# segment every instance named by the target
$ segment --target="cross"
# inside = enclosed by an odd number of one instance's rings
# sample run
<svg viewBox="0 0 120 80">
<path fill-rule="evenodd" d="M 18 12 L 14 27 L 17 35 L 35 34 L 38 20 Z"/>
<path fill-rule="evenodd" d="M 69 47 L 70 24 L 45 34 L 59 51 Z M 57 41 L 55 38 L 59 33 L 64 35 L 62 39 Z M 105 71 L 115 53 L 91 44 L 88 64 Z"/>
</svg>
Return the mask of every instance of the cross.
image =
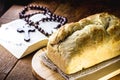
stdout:
<svg viewBox="0 0 120 80">
<path fill-rule="evenodd" d="M 35 30 L 36 29 L 32 26 L 33 27 L 29 26 L 23 26 L 22 28 L 18 28 L 17 31 L 17 32 L 22 33 L 24 32 L 25 34 L 24 40 L 27 42 L 31 41 L 30 40 L 30 37 L 29 32 L 34 32 Z"/>
</svg>

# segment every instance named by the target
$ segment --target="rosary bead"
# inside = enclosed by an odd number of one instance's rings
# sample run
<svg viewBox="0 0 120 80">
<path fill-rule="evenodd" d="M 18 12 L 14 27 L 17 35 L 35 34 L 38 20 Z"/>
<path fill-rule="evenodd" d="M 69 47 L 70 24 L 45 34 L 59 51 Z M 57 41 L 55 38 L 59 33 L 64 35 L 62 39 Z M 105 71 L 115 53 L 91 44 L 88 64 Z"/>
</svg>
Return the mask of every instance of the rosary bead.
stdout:
<svg viewBox="0 0 120 80">
<path fill-rule="evenodd" d="M 61 24 L 60 24 L 55 28 L 60 28 L 61 26 Z"/>
<path fill-rule="evenodd" d="M 39 22 L 37 20 L 36 24 L 39 25 Z"/>
<path fill-rule="evenodd" d="M 57 18 L 57 21 L 61 23 L 62 18 L 61 20 L 61 18 Z"/>
<path fill-rule="evenodd" d="M 47 33 L 44 34 L 47 36 L 49 36 L 49 34 Z"/>
<path fill-rule="evenodd" d="M 25 10 L 24 11 L 23 9 L 22 14 L 25 14 Z"/>
<path fill-rule="evenodd" d="M 41 10 L 44 10 L 44 8 L 45 7 L 41 6 Z"/>
<path fill-rule="evenodd" d="M 25 21 L 28 22 L 29 20 L 28 16 L 26 19 L 25 17 Z"/>
<path fill-rule="evenodd" d="M 38 27 L 38 25 L 35 25 L 36 30 Z"/>
<path fill-rule="evenodd" d="M 41 31 L 44 35 L 44 30 L 42 29 L 41 30 Z"/>
<path fill-rule="evenodd" d="M 56 16 L 57 15 L 53 14 L 53 17 L 56 18 Z"/>
<path fill-rule="evenodd" d="M 51 16 L 52 16 L 52 13 L 49 11 L 47 11 L 47 14 Z"/>
<path fill-rule="evenodd" d="M 33 9 L 33 5 L 29 5 L 29 8 L 32 9 Z"/>
<path fill-rule="evenodd" d="M 42 6 L 39 6 L 38 9 L 41 10 Z"/>
<path fill-rule="evenodd" d="M 34 22 L 32 22 L 29 24 L 30 26 L 34 25 Z"/>
<path fill-rule="evenodd" d="M 41 28 L 39 26 L 38 30 L 41 31 Z"/>
<path fill-rule="evenodd" d="M 39 9 L 39 6 L 37 5 L 36 4 L 35 9 Z"/>
<path fill-rule="evenodd" d="M 43 17 L 42 22 L 45 22 L 45 18 L 44 19 Z"/>
<path fill-rule="evenodd" d="M 48 16 L 45 20 L 45 21 L 49 21 L 49 20 Z"/>
<path fill-rule="evenodd" d="M 52 18 L 49 18 L 49 21 L 52 21 Z"/>
<path fill-rule="evenodd" d="M 24 8 L 25 11 L 28 11 L 28 7 L 26 5 Z"/>
<path fill-rule="evenodd" d="M 61 23 L 65 20 L 62 19 L 61 18 L 59 22 Z"/>
<path fill-rule="evenodd" d="M 67 23 L 67 18 L 63 18 L 64 20 L 64 24 Z"/>
<path fill-rule="evenodd" d="M 32 8 L 32 10 L 36 9 L 36 6 L 34 5 L 30 8 Z"/>
<path fill-rule="evenodd" d="M 44 29 L 43 29 L 39 26 L 40 22 L 47 22 L 51 21 L 58 22 L 61 24 L 57 25 L 58 26 L 54 28 L 56 29 L 59 28 L 68 21 L 67 20 L 67 19 L 63 17 L 59 16 L 58 16 L 54 14 L 46 7 L 35 5 L 28 5 L 30 6 L 25 6 L 24 8 L 19 14 L 20 19 L 24 19 L 27 23 L 28 25 L 33 26 L 37 29 L 39 30 L 37 31 L 39 31 L 45 35 L 48 36 L 52 35 L 50 34 L 49 33 L 44 31 Z M 45 16 L 47 17 L 46 18 L 42 18 L 42 19 L 36 22 L 34 22 L 28 18 L 32 17 L 31 16 L 35 15 L 36 14 L 43 14 Z M 28 10 L 39 10 L 41 11 L 37 12 L 31 14 L 25 15 Z M 48 18 L 47 16 L 48 14 L 49 16 Z"/>
</svg>

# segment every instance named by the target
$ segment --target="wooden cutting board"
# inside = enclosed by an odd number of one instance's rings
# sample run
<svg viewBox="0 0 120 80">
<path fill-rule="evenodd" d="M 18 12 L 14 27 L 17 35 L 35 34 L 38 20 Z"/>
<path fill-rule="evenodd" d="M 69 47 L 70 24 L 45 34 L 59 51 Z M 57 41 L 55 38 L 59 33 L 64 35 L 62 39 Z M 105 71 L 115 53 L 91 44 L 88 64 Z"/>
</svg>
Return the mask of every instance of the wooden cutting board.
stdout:
<svg viewBox="0 0 120 80">
<path fill-rule="evenodd" d="M 35 77 L 40 80 L 45 80 L 43 79 L 48 80 L 64 80 L 64 78 L 60 76 L 57 72 L 53 71 L 43 64 L 41 59 L 42 55 L 46 50 L 46 48 L 42 48 L 44 49 L 40 49 L 33 57 L 32 62 L 32 71 Z M 113 60 L 111 61 L 108 63 L 112 62 L 112 64 L 102 69 L 100 69 L 100 70 L 95 72 L 88 75 L 86 75 L 83 77 L 81 77 L 81 80 L 85 80 L 90 79 L 88 80 L 92 79 L 90 80 L 97 80 L 95 79 L 100 80 L 106 80 L 111 78 L 112 77 L 118 75 L 116 74 L 120 74 L 120 57 L 115 59 L 114 60 L 115 60 L 113 63 Z M 106 64 L 107 66 L 108 64 L 109 63 Z"/>
<path fill-rule="evenodd" d="M 32 62 L 32 71 L 35 77 L 40 80 L 46 79 L 47 80 L 64 80 L 59 74 L 51 70 L 42 63 L 41 59 L 41 55 L 42 55 L 45 50 L 46 52 L 46 48 L 42 48 L 44 49 L 40 49 L 33 57 Z"/>
</svg>

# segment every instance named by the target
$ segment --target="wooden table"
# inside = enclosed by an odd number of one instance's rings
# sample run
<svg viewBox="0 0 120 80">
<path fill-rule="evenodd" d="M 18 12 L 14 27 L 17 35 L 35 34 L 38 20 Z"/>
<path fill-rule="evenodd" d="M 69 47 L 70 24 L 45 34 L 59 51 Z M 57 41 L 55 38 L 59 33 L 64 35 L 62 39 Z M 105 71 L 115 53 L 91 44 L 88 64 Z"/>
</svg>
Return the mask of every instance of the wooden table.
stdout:
<svg viewBox="0 0 120 80">
<path fill-rule="evenodd" d="M 80 19 L 95 13 L 104 12 L 109 12 L 119 17 L 120 17 L 120 8 L 119 3 L 115 2 L 117 3 L 109 2 L 108 0 L 103 2 L 104 1 L 98 1 L 100 0 L 93 2 L 88 2 L 82 1 L 81 3 L 79 2 L 75 4 L 72 4 L 64 2 L 54 2 L 54 0 L 52 1 L 47 2 L 43 2 L 44 0 L 41 1 L 32 3 L 29 4 L 35 4 L 42 5 L 47 7 L 53 12 L 58 15 L 60 15 L 64 16 L 68 18 L 68 22 L 74 22 L 80 20 Z M 0 80 L 36 80 L 36 79 L 33 75 L 31 71 L 32 70 L 31 65 L 31 61 L 33 56 L 36 52 L 36 51 L 25 57 L 21 59 L 17 59 L 12 55 L 4 48 L 1 45 L 0 47 Z M 18 13 L 22 10 L 24 6 L 18 5 L 13 5 L 0 19 L 0 25 L 4 23 L 6 23 L 19 18 Z M 111 80 L 120 80 L 120 74 L 110 79 Z"/>
</svg>

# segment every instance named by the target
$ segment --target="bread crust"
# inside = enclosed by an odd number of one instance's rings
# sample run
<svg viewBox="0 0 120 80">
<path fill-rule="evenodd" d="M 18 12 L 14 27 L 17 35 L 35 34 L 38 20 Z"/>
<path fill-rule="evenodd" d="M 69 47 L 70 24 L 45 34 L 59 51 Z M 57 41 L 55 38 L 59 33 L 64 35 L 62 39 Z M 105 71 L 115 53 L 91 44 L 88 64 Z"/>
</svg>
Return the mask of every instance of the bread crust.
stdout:
<svg viewBox="0 0 120 80">
<path fill-rule="evenodd" d="M 120 55 L 120 46 L 119 48 L 120 42 L 120 22 L 119 18 L 116 17 L 107 13 L 98 13 L 100 14 L 96 14 L 83 19 L 77 22 L 67 24 L 63 26 L 49 38 L 49 41 L 47 47 L 47 57 L 56 65 L 65 73 L 68 74 L 72 74 L 77 72 L 83 69 L 85 69 L 95 65 L 99 63 L 117 56 Z"/>
</svg>

